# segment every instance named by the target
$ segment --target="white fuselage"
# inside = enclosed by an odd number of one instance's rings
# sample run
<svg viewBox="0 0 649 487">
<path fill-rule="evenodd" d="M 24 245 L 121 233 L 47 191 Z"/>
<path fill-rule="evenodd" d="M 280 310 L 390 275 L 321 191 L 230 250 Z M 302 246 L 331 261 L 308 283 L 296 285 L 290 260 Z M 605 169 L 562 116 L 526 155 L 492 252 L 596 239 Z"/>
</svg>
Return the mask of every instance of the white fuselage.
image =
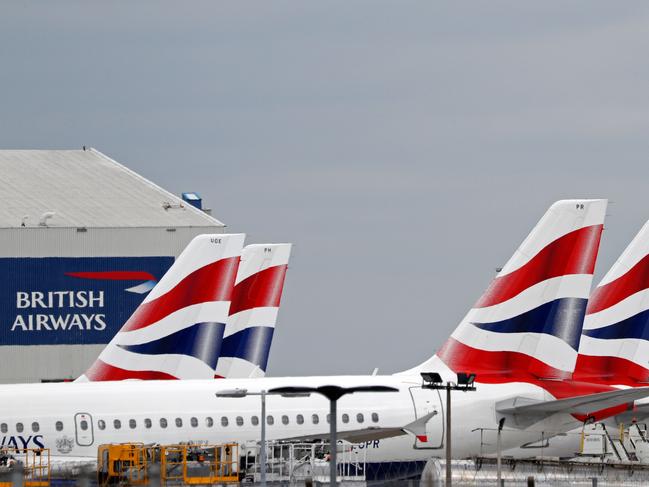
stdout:
<svg viewBox="0 0 649 487">
<path fill-rule="evenodd" d="M 337 376 L 333 377 L 311 377 L 169 381 L 143 381 L 6 385 L 0 386 L 0 438 L 3 446 L 50 448 L 53 456 L 95 457 L 98 445 L 106 443 L 137 442 L 167 444 L 192 441 L 215 443 L 260 441 L 260 397 L 222 398 L 215 395 L 218 391 L 240 389 L 256 392 L 282 386 L 316 386 L 333 384 L 343 386 L 380 384 L 397 388 L 399 392 L 379 393 L 360 393 L 343 397 L 338 402 L 337 422 L 339 432 L 375 427 L 402 427 L 429 412 L 439 411 L 427 424 L 427 443 L 422 443 L 407 435 L 360 444 L 356 448 L 367 448 L 367 462 L 416 461 L 444 455 L 445 391 L 421 389 L 421 380 L 415 376 Z M 493 452 L 496 444 L 494 431 L 497 426 L 496 402 L 517 396 L 546 400 L 552 398 L 542 389 L 531 384 L 516 383 L 499 385 L 477 384 L 477 392 L 452 392 L 453 457 L 461 458 Z M 308 397 L 267 396 L 267 440 L 282 439 L 312 435 L 327 435 L 329 402 L 321 395 L 313 394 Z M 538 427 L 522 431 L 507 429 L 503 437 L 503 448 L 510 448 L 538 438 Z M 539 426 L 547 431 L 567 431 L 577 426 L 577 422 L 568 416 L 562 416 L 560 421 Z"/>
</svg>

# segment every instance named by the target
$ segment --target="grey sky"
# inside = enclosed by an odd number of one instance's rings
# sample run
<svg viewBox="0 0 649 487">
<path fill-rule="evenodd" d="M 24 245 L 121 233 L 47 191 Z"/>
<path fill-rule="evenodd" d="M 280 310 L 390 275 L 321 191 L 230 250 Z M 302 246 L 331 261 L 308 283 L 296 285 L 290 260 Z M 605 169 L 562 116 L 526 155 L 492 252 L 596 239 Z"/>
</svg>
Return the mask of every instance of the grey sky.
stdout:
<svg viewBox="0 0 649 487">
<path fill-rule="evenodd" d="M 612 201 L 596 276 L 601 277 L 649 215 L 649 5 L 643 1 L 468 2 L 346 1 L 316 2 L 17 2 L 4 4 L 0 18 L 0 148 L 74 148 L 91 145 L 174 192 L 197 190 L 231 230 L 248 232 L 250 241 L 290 241 L 296 244 L 270 362 L 270 374 L 368 373 L 376 366 L 383 372 L 397 371 L 421 362 L 435 351 L 552 201 L 566 197 L 609 197 Z"/>
</svg>

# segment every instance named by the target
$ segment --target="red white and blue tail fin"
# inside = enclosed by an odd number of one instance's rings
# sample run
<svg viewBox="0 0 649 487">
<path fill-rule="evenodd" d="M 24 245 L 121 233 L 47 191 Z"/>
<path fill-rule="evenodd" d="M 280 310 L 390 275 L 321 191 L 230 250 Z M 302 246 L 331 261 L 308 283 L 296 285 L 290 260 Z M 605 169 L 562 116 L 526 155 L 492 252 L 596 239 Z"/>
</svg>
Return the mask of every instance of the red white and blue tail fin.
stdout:
<svg viewBox="0 0 649 487">
<path fill-rule="evenodd" d="M 90 368 L 77 381 L 107 381 L 133 379 L 189 379 L 212 378 L 221 347 L 245 234 L 216 234 L 197 236 L 192 240 L 163 277 L 151 291 Z"/>
<path fill-rule="evenodd" d="M 480 380 L 505 382 L 538 378 L 569 378 L 573 372 L 605 216 L 607 200 L 561 200 L 552 205 L 436 355 L 420 366 L 407 372 L 450 368 L 452 372 L 467 371 L 476 372 Z"/>
<path fill-rule="evenodd" d="M 575 374 L 575 378 L 596 382 L 619 385 L 639 385 L 649 383 L 649 222 L 647 222 L 591 294 L 586 314 Z"/>
<path fill-rule="evenodd" d="M 279 309 L 285 277 L 291 252 L 291 244 L 260 244 L 246 246 L 241 255 L 241 261 L 232 298 L 230 313 L 225 330 L 223 344 L 216 368 L 215 377 L 239 378 L 259 377 L 265 374 L 270 349 Z"/>
</svg>

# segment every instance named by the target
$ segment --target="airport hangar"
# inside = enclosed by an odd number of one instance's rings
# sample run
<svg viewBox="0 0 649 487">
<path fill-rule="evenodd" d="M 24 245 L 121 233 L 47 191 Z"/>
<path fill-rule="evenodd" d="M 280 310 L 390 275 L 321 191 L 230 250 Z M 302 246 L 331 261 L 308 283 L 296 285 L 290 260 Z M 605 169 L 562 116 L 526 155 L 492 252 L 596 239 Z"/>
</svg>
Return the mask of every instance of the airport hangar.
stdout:
<svg viewBox="0 0 649 487">
<path fill-rule="evenodd" d="M 185 193 L 179 198 L 96 150 L 0 150 L 0 271 L 3 282 L 0 290 L 0 383 L 72 380 L 84 372 L 123 324 L 192 238 L 202 233 L 223 233 L 225 225 L 201 208 L 202 200 L 194 193 Z"/>
</svg>

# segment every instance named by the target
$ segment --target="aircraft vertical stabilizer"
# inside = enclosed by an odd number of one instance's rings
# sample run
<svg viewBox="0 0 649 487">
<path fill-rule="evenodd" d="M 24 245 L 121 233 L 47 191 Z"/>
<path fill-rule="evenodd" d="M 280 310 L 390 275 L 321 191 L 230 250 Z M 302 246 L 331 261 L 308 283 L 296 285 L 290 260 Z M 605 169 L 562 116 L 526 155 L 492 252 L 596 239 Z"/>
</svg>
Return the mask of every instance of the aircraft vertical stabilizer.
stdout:
<svg viewBox="0 0 649 487">
<path fill-rule="evenodd" d="M 647 222 L 591 294 L 586 314 L 575 374 L 576 378 L 593 382 L 621 385 L 641 385 L 649 382 L 649 295 L 649 222 Z"/>
<path fill-rule="evenodd" d="M 213 377 L 217 359 L 220 353 L 234 285 L 245 235 L 241 234 L 198 235 L 190 243 L 163 277 L 151 291 L 90 368 L 77 381 L 105 381 L 135 379 L 204 379 Z"/>
<path fill-rule="evenodd" d="M 264 376 L 278 314 L 292 244 L 260 244 L 248 245 L 243 249 L 230 309 L 230 313 L 225 330 L 222 350 L 216 366 L 215 377 L 242 378 Z"/>
<path fill-rule="evenodd" d="M 406 372 L 413 373 L 424 370 L 434 370 L 443 364 L 454 372 L 465 371 L 475 372 L 481 382 L 500 382 L 569 378 L 574 370 L 580 338 L 607 206 L 607 199 L 590 200 L 564 200 L 554 203 L 548 210 L 436 355 L 423 364 Z"/>
</svg>

